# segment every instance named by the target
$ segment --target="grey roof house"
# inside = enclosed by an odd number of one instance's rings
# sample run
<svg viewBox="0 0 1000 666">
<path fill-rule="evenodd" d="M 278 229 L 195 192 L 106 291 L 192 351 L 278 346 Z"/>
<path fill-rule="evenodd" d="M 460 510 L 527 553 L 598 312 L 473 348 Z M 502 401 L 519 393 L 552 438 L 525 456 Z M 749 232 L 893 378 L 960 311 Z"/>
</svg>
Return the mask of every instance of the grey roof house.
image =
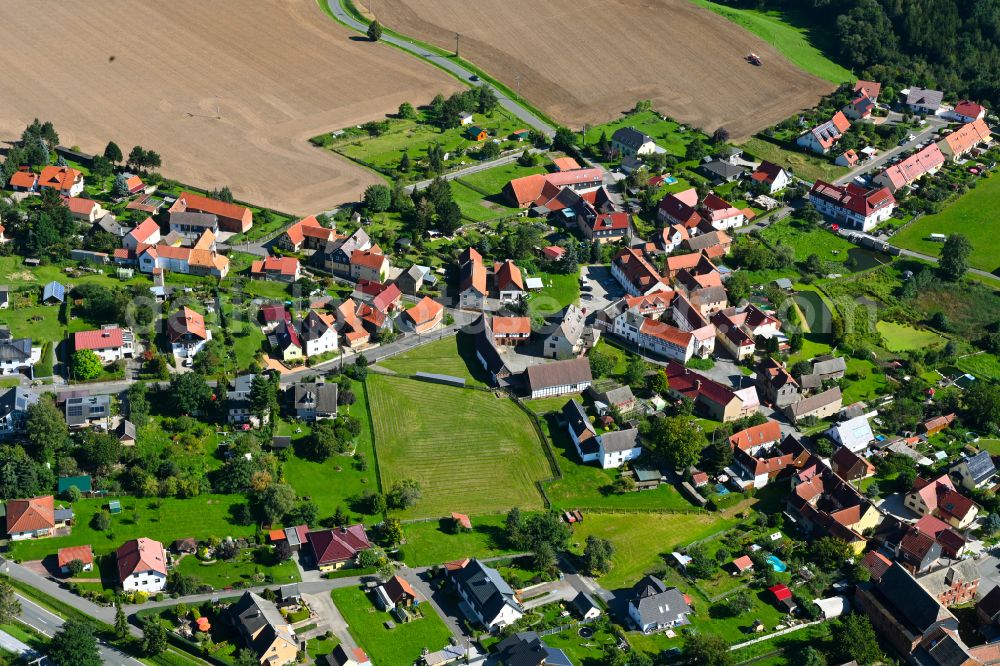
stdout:
<svg viewBox="0 0 1000 666">
<path fill-rule="evenodd" d="M 549 647 L 535 631 L 524 631 L 509 636 L 499 643 L 496 648 L 499 663 L 505 666 L 575 666 L 563 650 Z"/>
<path fill-rule="evenodd" d="M 110 417 L 111 409 L 111 396 L 104 394 L 88 396 L 75 396 L 67 398 L 64 405 L 66 422 L 71 427 L 84 427 L 92 424 L 96 421 L 105 420 Z"/>
<path fill-rule="evenodd" d="M 305 383 L 301 382 L 293 385 L 291 389 L 292 399 L 292 409 L 296 418 L 311 421 L 336 417 L 338 412 L 338 394 L 339 388 L 336 383 L 313 382 Z"/>
<path fill-rule="evenodd" d="M 554 324 L 548 332 L 543 342 L 543 355 L 550 358 L 562 359 L 574 357 L 583 352 L 585 347 L 585 333 L 586 329 L 584 312 L 571 303 L 562 312 L 558 323 Z"/>
<path fill-rule="evenodd" d="M 997 470 L 991 455 L 988 451 L 981 451 L 975 455 L 964 459 L 951 467 L 950 471 L 964 487 L 971 490 L 985 486 L 991 483 L 997 474 Z"/>
<path fill-rule="evenodd" d="M 27 410 L 29 406 L 38 402 L 39 396 L 35 393 L 18 386 L 8 389 L 0 394 L 0 436 L 16 434 L 23 431 Z"/>
<path fill-rule="evenodd" d="M 744 175 L 745 169 L 725 161 L 719 160 L 712 160 L 701 165 L 699 171 L 714 183 L 727 183 L 736 181 Z"/>
<path fill-rule="evenodd" d="M 638 629 L 646 634 L 679 626 L 689 624 L 688 615 L 693 612 L 684 595 L 675 587 L 667 587 L 660 579 L 647 575 L 634 586 L 628 605 L 629 617 Z"/>
<path fill-rule="evenodd" d="M 471 618 L 477 621 L 490 631 L 501 628 L 515 622 L 523 616 L 524 610 L 516 598 L 513 590 L 500 575 L 498 571 L 483 564 L 478 559 L 472 559 L 461 568 L 451 573 L 451 577 L 460 596 L 464 602 L 463 609 L 468 609 Z"/>
</svg>

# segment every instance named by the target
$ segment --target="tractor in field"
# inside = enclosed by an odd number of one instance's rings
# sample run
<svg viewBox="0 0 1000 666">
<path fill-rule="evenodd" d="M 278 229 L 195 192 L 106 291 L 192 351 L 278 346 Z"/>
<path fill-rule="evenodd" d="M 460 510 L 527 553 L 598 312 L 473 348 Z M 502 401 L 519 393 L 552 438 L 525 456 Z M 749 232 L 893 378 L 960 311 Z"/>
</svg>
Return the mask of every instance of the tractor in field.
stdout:
<svg viewBox="0 0 1000 666">
<path fill-rule="evenodd" d="M 762 66 L 763 63 L 761 57 L 755 53 L 752 52 L 745 56 L 745 61 L 755 66 Z"/>
</svg>

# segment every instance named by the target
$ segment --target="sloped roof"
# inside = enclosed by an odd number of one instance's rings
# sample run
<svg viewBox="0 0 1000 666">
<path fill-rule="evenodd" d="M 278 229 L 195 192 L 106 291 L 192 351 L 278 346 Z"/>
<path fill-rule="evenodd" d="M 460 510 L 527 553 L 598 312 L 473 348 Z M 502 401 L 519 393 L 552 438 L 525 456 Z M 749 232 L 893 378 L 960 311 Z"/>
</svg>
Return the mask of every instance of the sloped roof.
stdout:
<svg viewBox="0 0 1000 666">
<path fill-rule="evenodd" d="M 145 537 L 126 541 L 116 552 L 117 567 L 120 581 L 124 581 L 127 577 L 138 572 L 152 571 L 167 575 L 167 561 L 164 547 L 160 542 Z"/>
<path fill-rule="evenodd" d="M 30 532 L 46 529 L 51 529 L 55 527 L 54 512 L 54 499 L 52 495 L 47 495 L 26 499 L 17 499 L 9 500 L 6 505 L 6 511 L 7 533 Z"/>
<path fill-rule="evenodd" d="M 410 319 L 418 326 L 434 320 L 440 315 L 443 310 L 443 306 L 426 295 L 422 300 L 412 307 L 405 311 L 406 316 Z"/>
<path fill-rule="evenodd" d="M 529 366 L 525 371 L 529 387 L 533 390 L 549 387 L 555 387 L 592 381 L 592 375 L 588 358 L 583 357 Z"/>
<path fill-rule="evenodd" d="M 209 339 L 203 315 L 192 309 L 185 306 L 170 317 L 167 324 L 167 332 L 168 338 L 171 342 L 175 342 L 185 335 L 191 335 L 205 340 Z"/>
<path fill-rule="evenodd" d="M 123 330 L 118 327 L 109 327 L 95 330 L 75 332 L 74 337 L 74 350 L 96 350 L 116 348 L 121 347 L 124 343 Z"/>
<path fill-rule="evenodd" d="M 777 421 L 769 420 L 765 423 L 742 430 L 732 435 L 729 439 L 731 446 L 744 450 L 772 443 L 777 442 L 781 439 L 781 430 L 780 425 Z"/>
<path fill-rule="evenodd" d="M 356 556 L 358 552 L 370 548 L 371 546 L 363 525 L 356 524 L 350 526 L 311 532 L 308 533 L 308 539 L 319 565 L 348 561 Z"/>
</svg>

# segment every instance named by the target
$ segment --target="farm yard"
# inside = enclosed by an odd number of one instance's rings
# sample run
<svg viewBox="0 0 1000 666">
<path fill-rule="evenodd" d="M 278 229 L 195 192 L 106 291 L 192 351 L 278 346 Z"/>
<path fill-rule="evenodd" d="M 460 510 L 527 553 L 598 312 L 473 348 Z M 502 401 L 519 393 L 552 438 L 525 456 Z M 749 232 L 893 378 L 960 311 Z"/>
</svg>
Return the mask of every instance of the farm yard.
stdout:
<svg viewBox="0 0 1000 666">
<path fill-rule="evenodd" d="M 331 128 L 357 124 L 396 110 L 400 102 L 426 103 L 438 92 L 449 93 L 460 88 L 460 83 L 433 67 L 390 47 L 353 40 L 350 31 L 326 17 L 315 2 L 286 3 L 270 0 L 245 4 L 205 3 L 183 0 L 166 5 L 144 4 L 122 14 L 111 0 L 96 0 L 81 6 L 25 4 L 7 7 L 0 33 L 6 46 L 0 60 L 5 75 L 0 83 L 0 137 L 14 139 L 35 116 L 52 120 L 59 129 L 61 144 L 99 152 L 111 138 L 126 150 L 137 143 L 162 155 L 164 176 L 211 188 L 228 184 L 237 198 L 297 214 L 307 214 L 357 198 L 367 185 L 380 181 L 375 174 L 309 145 L 308 138 Z M 73 53 L 73 76 L 66 76 L 64 53 Z M 117 16 L 111 29 L 106 19 L 110 15 Z"/>
<path fill-rule="evenodd" d="M 527 0 L 491 0 L 475 3 L 447 0 L 431 3 L 419 0 L 386 0 L 379 8 L 378 19 L 389 28 L 448 50 L 454 48 L 456 31 L 461 34 L 460 55 L 490 73 L 512 89 L 519 87 L 522 96 L 558 122 L 574 127 L 610 120 L 640 99 L 650 99 L 655 107 L 679 121 L 711 131 L 725 125 L 734 137 L 746 137 L 813 104 L 834 85 L 797 68 L 769 44 L 719 15 L 683 0 L 664 0 L 650 5 L 629 0 L 601 1 L 558 0 L 541 5 Z M 538 25 L 558 25 L 563 33 L 575 35 L 572 41 L 553 39 L 549 30 L 539 30 Z M 755 68 L 742 60 L 750 50 L 761 55 L 766 65 Z M 711 35 L 713 58 L 703 58 L 704 42 Z M 630 35 L 627 40 L 606 40 L 608 34 Z M 635 53 L 643 53 L 642 66 L 636 66 Z M 591 67 L 578 67 L 582 61 L 592 62 Z M 602 44 L 598 55 L 593 44 Z"/>
<path fill-rule="evenodd" d="M 542 508 L 542 499 L 534 483 L 553 476 L 529 418 L 510 401 L 486 392 L 450 387 L 407 379 L 371 374 L 368 380 L 377 455 L 383 486 L 388 489 L 397 481 L 412 477 L 422 485 L 422 497 L 413 508 L 399 512 L 402 519 L 446 516 L 455 511 L 471 515 L 502 512 L 516 506 L 526 509 Z"/>
</svg>

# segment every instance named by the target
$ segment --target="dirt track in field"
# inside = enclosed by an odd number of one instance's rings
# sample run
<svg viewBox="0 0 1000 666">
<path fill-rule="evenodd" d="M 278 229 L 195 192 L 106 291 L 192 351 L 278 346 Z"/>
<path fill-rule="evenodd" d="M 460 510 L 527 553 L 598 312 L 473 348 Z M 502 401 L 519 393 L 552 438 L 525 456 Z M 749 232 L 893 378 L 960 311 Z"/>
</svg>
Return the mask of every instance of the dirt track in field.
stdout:
<svg viewBox="0 0 1000 666">
<path fill-rule="evenodd" d="M 435 68 L 390 47 L 363 41 L 325 15 L 313 0 L 172 0 L 160 3 L 148 1 L 87 0 L 83 2 L 5 2 L 0 25 L 0 139 L 17 137 L 34 116 L 54 122 L 64 145 L 78 145 L 87 152 L 102 151 L 108 139 L 116 141 L 126 154 L 135 143 L 161 153 L 164 175 L 207 188 L 229 185 L 237 198 L 292 213 L 309 214 L 358 197 L 377 176 L 308 144 L 308 138 L 326 131 L 367 121 L 396 110 L 400 102 L 427 103 L 437 93 L 458 90 L 461 84 Z"/>
<path fill-rule="evenodd" d="M 724 125 L 735 138 L 743 138 L 814 104 L 821 95 L 834 89 L 832 85 L 798 69 L 762 40 L 716 14 L 681 0 L 379 0 L 374 9 L 381 22 L 399 32 L 450 50 L 455 48 L 455 32 L 461 33 L 459 53 L 514 89 L 520 76 L 520 94 L 556 120 L 573 128 L 610 120 L 642 99 L 652 99 L 655 109 L 711 132 Z M 751 50 L 764 58 L 763 67 L 754 67 L 742 59 Z"/>
</svg>

